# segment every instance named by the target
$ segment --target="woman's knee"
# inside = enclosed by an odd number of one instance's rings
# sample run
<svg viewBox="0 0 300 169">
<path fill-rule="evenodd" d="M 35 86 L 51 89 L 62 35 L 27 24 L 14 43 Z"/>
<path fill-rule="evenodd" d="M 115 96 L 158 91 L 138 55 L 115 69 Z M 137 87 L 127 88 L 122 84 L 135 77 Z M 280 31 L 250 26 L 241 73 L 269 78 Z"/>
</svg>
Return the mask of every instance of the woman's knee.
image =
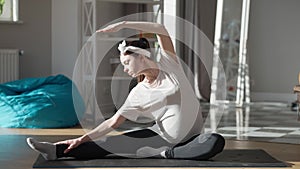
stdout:
<svg viewBox="0 0 300 169">
<path fill-rule="evenodd" d="M 225 144 L 225 140 L 223 136 L 219 134 L 215 133 L 208 133 L 210 134 L 205 134 L 203 137 L 205 141 L 202 143 L 204 144 L 203 146 L 205 147 L 203 151 L 200 156 L 195 157 L 196 159 L 201 160 L 207 160 L 215 156 L 221 152 L 223 151 Z"/>
<path fill-rule="evenodd" d="M 225 146 L 225 140 L 223 136 L 219 134 L 215 133 L 213 133 L 212 132 L 211 137 L 215 138 L 212 140 L 214 140 L 210 154 L 211 156 L 210 158 L 214 156 L 223 151 L 223 150 Z"/>
</svg>

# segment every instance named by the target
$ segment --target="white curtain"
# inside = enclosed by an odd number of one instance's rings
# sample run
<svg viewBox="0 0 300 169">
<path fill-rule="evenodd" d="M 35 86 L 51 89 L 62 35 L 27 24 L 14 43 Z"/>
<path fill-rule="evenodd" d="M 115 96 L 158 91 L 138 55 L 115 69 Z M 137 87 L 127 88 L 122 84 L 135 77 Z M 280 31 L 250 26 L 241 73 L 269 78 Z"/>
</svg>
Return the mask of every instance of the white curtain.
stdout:
<svg viewBox="0 0 300 169">
<path fill-rule="evenodd" d="M 210 77 L 212 69 L 213 43 L 215 18 L 216 10 L 216 0 L 177 0 L 177 15 L 182 18 L 190 22 L 202 31 L 208 38 L 211 41 L 211 45 L 202 43 L 203 37 L 196 28 L 187 28 L 182 25 L 177 25 L 177 33 L 183 34 L 185 41 L 189 44 L 185 44 L 178 42 L 176 47 L 177 52 L 181 58 L 188 66 L 195 76 L 191 77 L 187 77 L 192 81 L 196 95 L 202 100 L 209 101 L 210 97 L 211 87 Z M 201 56 L 201 60 L 195 54 L 194 50 L 198 50 Z"/>
</svg>

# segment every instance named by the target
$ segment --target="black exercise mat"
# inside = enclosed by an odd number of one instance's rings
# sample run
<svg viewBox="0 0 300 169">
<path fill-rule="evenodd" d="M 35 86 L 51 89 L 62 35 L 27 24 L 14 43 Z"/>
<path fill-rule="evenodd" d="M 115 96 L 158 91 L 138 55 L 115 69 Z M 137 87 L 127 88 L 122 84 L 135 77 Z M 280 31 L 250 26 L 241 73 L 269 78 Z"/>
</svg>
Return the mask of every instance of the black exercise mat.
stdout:
<svg viewBox="0 0 300 169">
<path fill-rule="evenodd" d="M 289 167 L 283 162 L 279 161 L 271 156 L 263 150 L 257 149 L 233 149 L 231 150 L 225 150 L 221 153 L 210 160 L 206 161 L 189 160 L 175 159 L 153 159 L 147 158 L 143 159 L 133 158 L 108 158 L 104 159 L 84 160 L 80 160 L 68 159 L 53 161 L 47 161 L 40 155 L 37 159 L 32 168 L 71 168 L 80 167 L 84 168 L 95 167 L 99 168 L 118 167 L 122 167 L 126 168 L 133 167 Z"/>
</svg>

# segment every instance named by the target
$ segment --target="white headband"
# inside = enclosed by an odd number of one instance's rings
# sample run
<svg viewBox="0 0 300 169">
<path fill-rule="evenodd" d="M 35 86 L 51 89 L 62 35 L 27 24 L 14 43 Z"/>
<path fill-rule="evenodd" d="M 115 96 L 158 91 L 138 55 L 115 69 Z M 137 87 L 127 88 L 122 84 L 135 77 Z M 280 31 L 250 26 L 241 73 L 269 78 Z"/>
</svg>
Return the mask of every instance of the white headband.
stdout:
<svg viewBox="0 0 300 169">
<path fill-rule="evenodd" d="M 119 44 L 118 49 L 121 53 L 122 54 L 123 54 L 127 51 L 129 51 L 143 55 L 149 58 L 151 58 L 151 53 L 148 51 L 144 49 L 138 47 L 132 46 L 126 46 L 126 42 L 124 39 L 123 42 Z"/>
</svg>

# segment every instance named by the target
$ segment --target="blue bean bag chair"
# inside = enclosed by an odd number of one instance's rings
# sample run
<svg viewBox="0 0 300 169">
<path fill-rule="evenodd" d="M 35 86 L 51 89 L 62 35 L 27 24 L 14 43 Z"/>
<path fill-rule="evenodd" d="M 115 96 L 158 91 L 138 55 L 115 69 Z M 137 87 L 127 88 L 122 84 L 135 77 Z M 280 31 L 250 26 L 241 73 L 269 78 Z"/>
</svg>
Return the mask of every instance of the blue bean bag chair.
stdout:
<svg viewBox="0 0 300 169">
<path fill-rule="evenodd" d="M 85 109 L 84 107 L 84 103 L 77 89 L 70 79 L 62 75 L 58 75 L 56 76 L 52 76 L 41 78 L 28 78 L 11 82 L 0 84 L 0 127 L 15 128 L 52 128 L 71 127 L 78 124 L 79 120 L 83 114 Z M 73 93 L 72 91 L 72 87 L 74 87 Z"/>
</svg>

